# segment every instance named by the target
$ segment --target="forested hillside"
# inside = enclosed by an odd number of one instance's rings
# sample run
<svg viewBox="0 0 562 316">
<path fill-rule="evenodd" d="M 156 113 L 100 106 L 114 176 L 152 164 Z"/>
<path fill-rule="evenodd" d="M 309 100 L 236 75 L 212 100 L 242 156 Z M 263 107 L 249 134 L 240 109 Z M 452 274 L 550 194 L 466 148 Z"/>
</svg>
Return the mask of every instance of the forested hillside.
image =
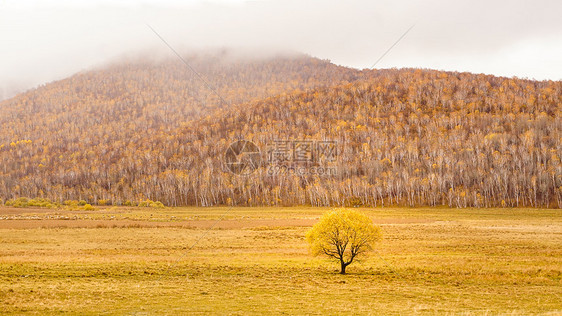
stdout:
<svg viewBox="0 0 562 316">
<path fill-rule="evenodd" d="M 162 201 L 166 205 L 446 205 L 459 207 L 512 206 L 562 207 L 562 118 L 562 82 L 543 82 L 470 74 L 411 69 L 362 71 L 336 66 L 328 62 L 304 56 L 283 57 L 255 60 L 230 59 L 220 55 L 203 56 L 193 55 L 187 59 L 212 88 L 177 60 L 127 62 L 80 74 L 39 88 L 0 103 L 0 198 L 45 197 L 58 201 L 83 199 L 93 204 L 102 199 L 117 205 L 147 199 Z M 338 156 L 330 165 L 336 169 L 336 174 L 324 175 L 285 173 L 270 175 L 265 164 L 247 176 L 232 174 L 225 165 L 224 155 L 230 143 L 242 139 L 253 141 L 261 150 L 266 161 L 267 147 L 279 140 L 335 141 Z"/>
</svg>

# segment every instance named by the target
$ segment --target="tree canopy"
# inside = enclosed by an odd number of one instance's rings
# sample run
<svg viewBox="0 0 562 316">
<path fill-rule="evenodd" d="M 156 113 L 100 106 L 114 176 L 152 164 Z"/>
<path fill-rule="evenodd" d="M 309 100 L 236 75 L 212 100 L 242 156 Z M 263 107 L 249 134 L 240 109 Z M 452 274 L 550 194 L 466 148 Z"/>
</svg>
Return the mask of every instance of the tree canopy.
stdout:
<svg viewBox="0 0 562 316">
<path fill-rule="evenodd" d="M 351 209 L 340 208 L 330 211 L 322 216 L 319 222 L 314 225 L 306 234 L 307 241 L 309 242 L 312 253 L 316 255 L 323 255 L 339 261 L 340 265 L 340 273 L 345 275 L 347 266 L 354 262 L 358 257 L 365 255 L 368 251 L 373 249 L 374 244 L 382 238 L 381 229 L 373 224 L 372 220 L 367 216 L 355 210 Z"/>
</svg>

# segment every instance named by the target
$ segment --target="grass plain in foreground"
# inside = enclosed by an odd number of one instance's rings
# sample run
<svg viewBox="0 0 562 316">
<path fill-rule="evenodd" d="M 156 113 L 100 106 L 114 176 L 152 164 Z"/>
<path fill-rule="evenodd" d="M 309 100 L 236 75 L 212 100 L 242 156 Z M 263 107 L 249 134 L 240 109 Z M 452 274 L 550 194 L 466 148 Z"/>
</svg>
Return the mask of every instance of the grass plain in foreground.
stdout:
<svg viewBox="0 0 562 316">
<path fill-rule="evenodd" d="M 310 256 L 304 235 L 328 208 L 169 208 L 156 210 L 143 208 L 108 208 L 91 211 L 74 211 L 34 209 L 0 208 L 0 313 L 5 314 L 50 314 L 67 313 L 93 314 L 265 314 L 505 314 L 562 314 L 562 218 L 560 210 L 516 209 L 378 208 L 360 208 L 382 228 L 384 239 L 369 257 L 348 267 L 348 275 L 338 275 L 338 263 Z"/>
</svg>

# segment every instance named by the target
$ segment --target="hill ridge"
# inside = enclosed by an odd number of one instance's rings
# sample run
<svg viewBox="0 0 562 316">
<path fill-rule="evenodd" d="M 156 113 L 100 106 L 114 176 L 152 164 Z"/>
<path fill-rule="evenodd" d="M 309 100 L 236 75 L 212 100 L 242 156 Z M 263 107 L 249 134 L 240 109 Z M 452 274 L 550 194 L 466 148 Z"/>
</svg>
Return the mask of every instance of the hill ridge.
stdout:
<svg viewBox="0 0 562 316">
<path fill-rule="evenodd" d="M 185 70 L 173 62 L 159 66 L 110 68 L 111 76 L 87 73 L 56 88 L 52 86 L 0 103 L 0 160 L 1 164 L 0 197 L 6 199 L 22 196 L 45 196 L 56 200 L 83 199 L 93 203 L 103 199 L 117 204 L 149 198 L 170 205 L 412 205 L 560 207 L 562 202 L 561 127 L 562 82 L 495 77 L 489 75 L 416 69 L 358 70 L 336 66 L 325 61 L 303 56 L 226 65 L 216 65 L 203 59 L 195 66 L 212 74 L 209 81 L 222 78 L 217 87 L 231 103 L 232 108 L 225 108 L 215 96 L 193 78 L 186 78 Z M 226 169 L 223 155 L 230 143 L 242 138 L 266 147 L 276 140 L 334 140 L 340 153 L 332 165 L 338 173 L 330 177 L 292 174 L 269 176 L 262 167 L 246 178 L 233 174 Z M 203 96 L 211 109 L 202 115 L 196 115 L 200 105 L 189 94 Z M 82 93 L 91 99 L 65 97 L 65 93 Z M 102 84 L 91 86 L 96 78 L 101 78 Z M 184 92 L 185 82 L 191 89 Z"/>
</svg>

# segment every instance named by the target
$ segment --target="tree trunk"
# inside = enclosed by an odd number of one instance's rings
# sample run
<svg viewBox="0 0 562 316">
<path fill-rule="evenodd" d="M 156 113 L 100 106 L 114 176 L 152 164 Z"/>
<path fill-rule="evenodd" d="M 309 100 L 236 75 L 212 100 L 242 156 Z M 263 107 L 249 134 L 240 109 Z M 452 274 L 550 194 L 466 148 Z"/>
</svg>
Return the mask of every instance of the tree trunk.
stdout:
<svg viewBox="0 0 562 316">
<path fill-rule="evenodd" d="M 343 260 L 341 260 L 340 263 L 341 263 L 341 267 L 340 274 L 345 274 L 346 272 L 346 268 L 347 266 Z"/>
</svg>

